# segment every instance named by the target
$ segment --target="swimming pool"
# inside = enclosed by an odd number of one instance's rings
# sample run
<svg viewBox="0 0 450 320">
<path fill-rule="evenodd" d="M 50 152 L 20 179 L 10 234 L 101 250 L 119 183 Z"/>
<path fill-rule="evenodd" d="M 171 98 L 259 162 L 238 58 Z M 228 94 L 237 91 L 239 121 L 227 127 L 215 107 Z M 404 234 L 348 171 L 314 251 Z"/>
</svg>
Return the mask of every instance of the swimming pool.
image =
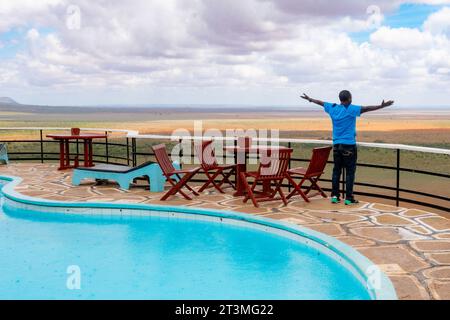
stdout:
<svg viewBox="0 0 450 320">
<path fill-rule="evenodd" d="M 22 206 L 4 205 L 0 215 L 0 299 L 370 299 L 374 297 L 361 277 L 351 266 L 351 262 L 340 263 L 336 257 L 338 253 L 309 239 L 300 242 L 297 235 L 290 237 L 283 232 L 269 232 L 273 226 L 209 215 L 183 215 L 159 211 L 144 216 L 142 210 L 133 215 L 115 214 L 105 214 L 105 209 L 90 209 L 95 214 L 66 214 L 50 212 L 25 210 Z"/>
</svg>

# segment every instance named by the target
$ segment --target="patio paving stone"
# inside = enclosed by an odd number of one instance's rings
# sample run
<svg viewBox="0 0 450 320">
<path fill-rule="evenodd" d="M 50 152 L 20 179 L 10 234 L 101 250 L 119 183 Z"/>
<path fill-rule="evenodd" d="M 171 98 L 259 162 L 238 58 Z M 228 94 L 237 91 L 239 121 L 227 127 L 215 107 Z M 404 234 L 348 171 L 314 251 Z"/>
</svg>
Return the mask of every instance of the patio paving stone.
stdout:
<svg viewBox="0 0 450 320">
<path fill-rule="evenodd" d="M 414 253 L 408 250 L 406 246 L 400 245 L 396 245 L 394 246 L 381 246 L 366 248 L 358 248 L 359 251 L 373 262 L 377 264 L 397 264 L 406 271 L 411 272 L 415 272 L 428 267 L 431 266 L 427 263 L 420 257 Z"/>
<path fill-rule="evenodd" d="M 376 203 L 375 203 L 370 206 L 370 207 L 378 211 L 383 212 L 399 212 L 402 210 L 399 208 L 394 206 L 382 204 Z"/>
<path fill-rule="evenodd" d="M 450 265 L 450 252 L 446 253 L 426 253 L 425 256 L 427 256 L 429 259 L 437 264 L 444 265 Z"/>
<path fill-rule="evenodd" d="M 333 212 L 332 212 L 331 212 L 309 211 L 311 212 L 304 213 L 308 216 L 319 218 L 324 221 L 328 222 L 345 223 L 360 221 L 365 219 L 366 218 L 353 214 L 348 214 Z"/>
<path fill-rule="evenodd" d="M 417 300 L 430 299 L 429 295 L 422 285 L 421 285 L 417 279 L 411 276 L 403 275 L 393 275 L 389 277 L 392 281 L 397 293 L 399 299 L 404 300 Z"/>
<path fill-rule="evenodd" d="M 417 235 L 412 232 L 402 228 L 388 227 L 364 227 L 360 228 L 356 228 L 352 229 L 352 233 L 353 233 L 359 236 L 375 240 L 382 242 L 389 242 L 394 243 L 403 240 L 414 240 L 427 238 L 421 235 Z"/>
<path fill-rule="evenodd" d="M 369 240 L 357 237 L 351 236 L 347 236 L 339 237 L 338 235 L 337 239 L 353 247 L 364 247 L 371 246 L 376 244 L 376 242 Z"/>
<path fill-rule="evenodd" d="M 442 267 L 435 267 L 424 271 L 423 274 L 425 277 L 440 280 L 449 280 L 450 282 L 450 266 L 444 266 Z"/>
<path fill-rule="evenodd" d="M 421 221 L 422 223 L 436 231 L 450 231 L 450 220 L 442 217 L 431 216 L 431 217 L 418 218 L 417 220 Z"/>
<path fill-rule="evenodd" d="M 434 234 L 433 237 L 437 239 L 450 239 L 450 233 L 441 233 L 437 234 Z"/>
<path fill-rule="evenodd" d="M 450 281 L 444 281 L 432 280 L 427 282 L 428 286 L 430 289 L 432 293 L 434 299 L 450 300 Z"/>
<path fill-rule="evenodd" d="M 319 232 L 332 236 L 339 236 L 347 234 L 345 232 L 339 224 L 335 224 L 329 223 L 324 224 L 322 223 L 323 224 L 312 225 L 308 225 L 308 228 L 312 229 Z"/>
<path fill-rule="evenodd" d="M 406 217 L 416 217 L 430 215 L 430 213 L 425 211 L 414 209 L 410 209 L 403 212 L 399 214 Z"/>
<path fill-rule="evenodd" d="M 419 251 L 423 251 L 427 252 L 434 251 L 432 252 L 441 251 L 450 251 L 450 240 L 433 240 L 429 241 L 413 241 L 411 244 L 412 247 Z"/>
<path fill-rule="evenodd" d="M 373 217 L 373 221 L 381 225 L 400 226 L 414 225 L 413 221 L 406 218 L 403 218 L 398 215 L 393 214 L 389 213 L 390 214 L 384 214 Z"/>
</svg>

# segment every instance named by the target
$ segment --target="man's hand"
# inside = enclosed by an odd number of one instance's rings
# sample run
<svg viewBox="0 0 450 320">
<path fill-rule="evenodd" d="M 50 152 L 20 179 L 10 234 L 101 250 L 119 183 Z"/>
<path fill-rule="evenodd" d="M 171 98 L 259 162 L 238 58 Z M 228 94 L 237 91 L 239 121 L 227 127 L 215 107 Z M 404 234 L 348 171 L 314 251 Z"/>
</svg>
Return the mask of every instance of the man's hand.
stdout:
<svg viewBox="0 0 450 320">
<path fill-rule="evenodd" d="M 317 105 L 324 106 L 324 102 L 322 101 L 311 98 L 307 95 L 304 93 L 301 97 L 301 98 L 306 100 L 312 103 L 319 104 Z"/>
<path fill-rule="evenodd" d="M 361 109 L 361 114 L 374 111 L 388 107 L 392 106 L 394 103 L 395 102 L 391 100 L 387 101 L 383 100 L 381 104 L 382 105 L 374 106 L 363 106 Z"/>
<path fill-rule="evenodd" d="M 311 102 L 312 99 L 307 95 L 304 93 L 303 94 L 301 97 L 303 99 L 308 100 L 306 101 Z"/>
<path fill-rule="evenodd" d="M 394 104 L 394 101 L 390 100 L 385 102 L 385 100 L 383 100 L 381 106 L 383 108 L 391 106 Z"/>
</svg>

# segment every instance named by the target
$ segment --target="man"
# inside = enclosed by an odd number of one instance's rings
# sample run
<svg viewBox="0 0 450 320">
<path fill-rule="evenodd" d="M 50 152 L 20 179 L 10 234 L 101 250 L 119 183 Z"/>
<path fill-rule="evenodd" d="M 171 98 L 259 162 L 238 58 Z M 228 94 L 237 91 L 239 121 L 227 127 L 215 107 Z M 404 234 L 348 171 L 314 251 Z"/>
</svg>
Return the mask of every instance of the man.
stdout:
<svg viewBox="0 0 450 320">
<path fill-rule="evenodd" d="M 334 166 L 332 180 L 332 203 L 340 203 L 339 181 L 343 167 L 346 169 L 346 194 L 345 205 L 351 205 L 359 202 L 354 198 L 353 191 L 357 159 L 356 132 L 356 118 L 365 113 L 385 108 L 394 104 L 394 101 L 383 101 L 379 106 L 357 106 L 352 104 L 352 96 L 349 91 L 345 90 L 339 94 L 340 104 L 327 103 L 319 100 L 313 99 L 304 94 L 301 98 L 324 107 L 325 112 L 329 113 L 333 126 L 333 146 Z"/>
</svg>

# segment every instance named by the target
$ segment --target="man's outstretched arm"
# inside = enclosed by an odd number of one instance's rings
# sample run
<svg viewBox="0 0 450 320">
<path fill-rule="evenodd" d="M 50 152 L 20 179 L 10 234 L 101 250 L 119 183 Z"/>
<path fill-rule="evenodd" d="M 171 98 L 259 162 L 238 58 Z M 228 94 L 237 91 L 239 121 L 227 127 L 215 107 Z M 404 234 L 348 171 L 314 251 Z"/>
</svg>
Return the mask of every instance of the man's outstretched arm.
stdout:
<svg viewBox="0 0 450 320">
<path fill-rule="evenodd" d="M 301 98 L 306 100 L 312 103 L 314 103 L 323 107 L 324 106 L 324 102 L 320 100 L 318 100 L 311 98 L 305 94 L 304 93 L 301 97 Z"/>
<path fill-rule="evenodd" d="M 384 101 L 380 104 L 382 105 L 374 106 L 363 106 L 361 109 L 361 114 L 368 112 L 374 111 L 388 107 L 393 105 L 394 103 L 395 102 L 391 100 L 389 101 L 382 100 Z"/>
</svg>

